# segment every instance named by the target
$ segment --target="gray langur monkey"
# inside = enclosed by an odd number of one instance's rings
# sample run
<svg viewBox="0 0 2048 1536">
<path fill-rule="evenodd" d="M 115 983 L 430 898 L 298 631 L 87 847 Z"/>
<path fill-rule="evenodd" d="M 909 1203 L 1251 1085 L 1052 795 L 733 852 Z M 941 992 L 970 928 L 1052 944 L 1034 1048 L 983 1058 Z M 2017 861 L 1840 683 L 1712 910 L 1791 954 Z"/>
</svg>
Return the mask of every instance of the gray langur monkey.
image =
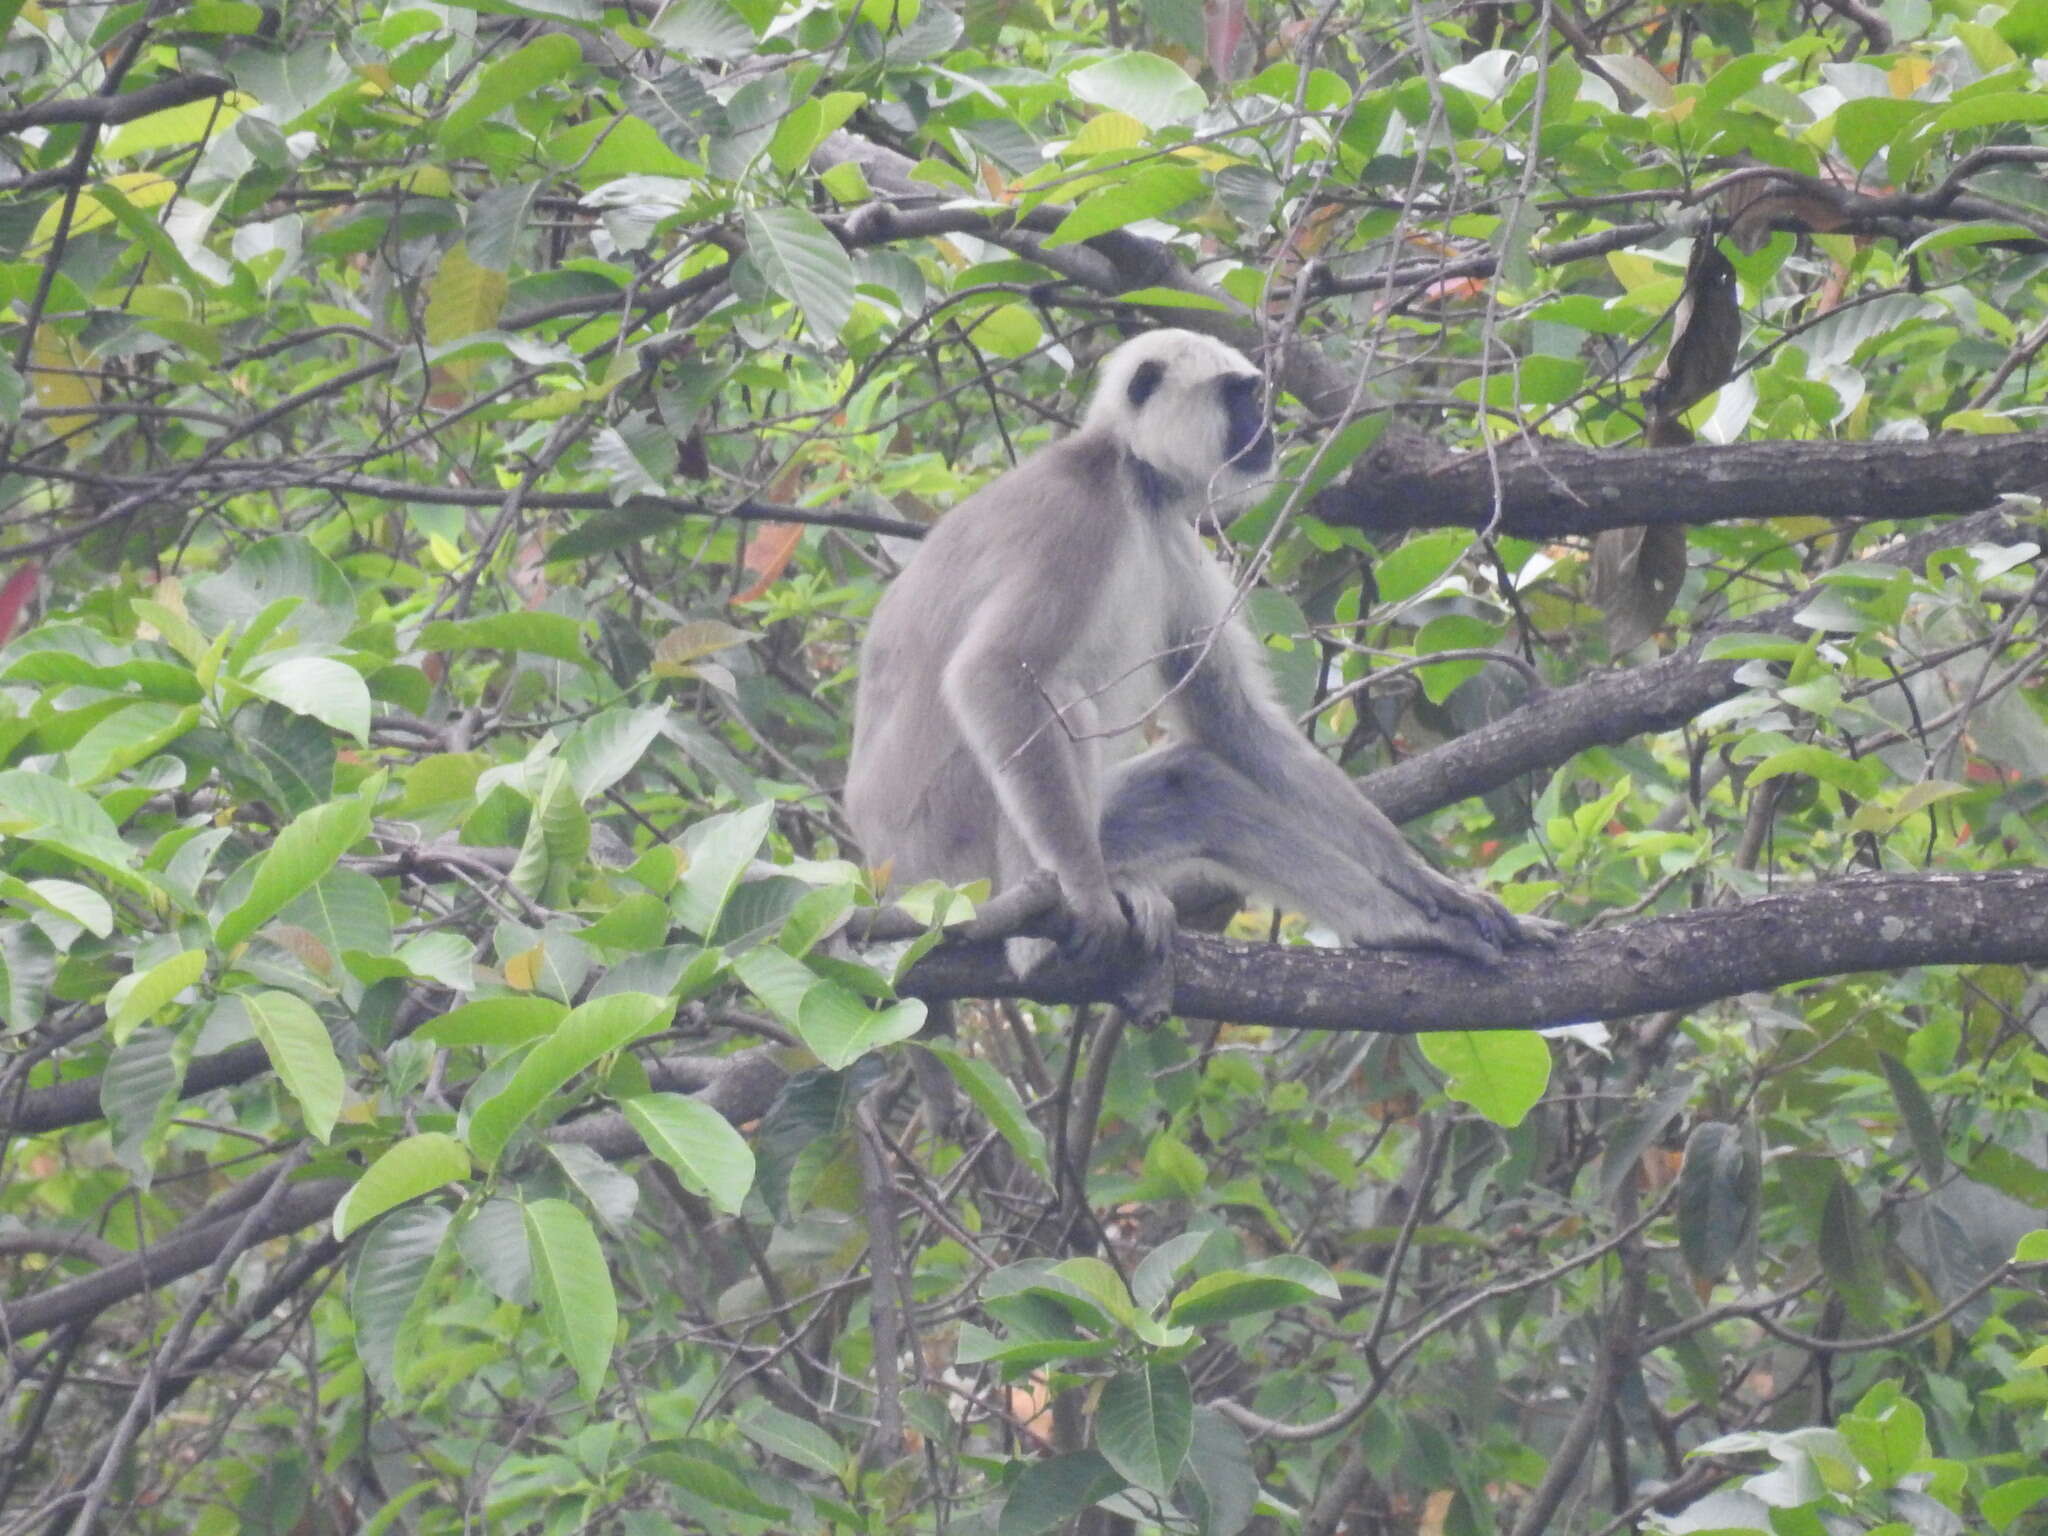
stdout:
<svg viewBox="0 0 2048 1536">
<path fill-rule="evenodd" d="M 1175 889 L 1220 882 L 1307 913 L 1361 945 L 1439 949 L 1490 963 L 1510 944 L 1551 941 L 1556 925 L 1521 917 L 1434 871 L 1344 773 L 1298 732 L 1272 693 L 1259 642 L 1234 615 L 1236 591 L 1197 531 L 1201 515 L 1242 501 L 1273 464 L 1259 372 L 1239 352 L 1202 334 L 1167 328 L 1128 341 L 1106 358 L 1079 432 L 1044 449 L 962 502 L 938 523 L 876 609 L 862 654 L 846 811 L 867 858 L 891 863 L 896 881 L 993 879 L 998 891 L 1050 870 L 1071 918 L 1066 950 L 1087 964 L 1135 945 L 1158 954 L 1172 939 Z M 1131 756 L 1143 719 L 1157 711 L 1171 739 Z"/>
</svg>

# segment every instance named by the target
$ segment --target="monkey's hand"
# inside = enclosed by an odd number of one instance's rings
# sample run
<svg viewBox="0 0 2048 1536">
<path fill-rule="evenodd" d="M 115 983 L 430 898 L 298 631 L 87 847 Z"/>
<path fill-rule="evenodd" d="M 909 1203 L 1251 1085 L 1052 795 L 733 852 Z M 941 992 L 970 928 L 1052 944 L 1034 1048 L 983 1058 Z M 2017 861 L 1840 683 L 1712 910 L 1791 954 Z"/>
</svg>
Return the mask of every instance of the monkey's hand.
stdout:
<svg viewBox="0 0 2048 1536">
<path fill-rule="evenodd" d="M 1061 889 L 1070 923 L 1059 948 L 1076 963 L 1094 966 L 1132 955 L 1155 961 L 1170 949 L 1176 925 L 1173 904 L 1162 888 L 1148 882 L 1126 878 L 1079 890 Z"/>
</svg>

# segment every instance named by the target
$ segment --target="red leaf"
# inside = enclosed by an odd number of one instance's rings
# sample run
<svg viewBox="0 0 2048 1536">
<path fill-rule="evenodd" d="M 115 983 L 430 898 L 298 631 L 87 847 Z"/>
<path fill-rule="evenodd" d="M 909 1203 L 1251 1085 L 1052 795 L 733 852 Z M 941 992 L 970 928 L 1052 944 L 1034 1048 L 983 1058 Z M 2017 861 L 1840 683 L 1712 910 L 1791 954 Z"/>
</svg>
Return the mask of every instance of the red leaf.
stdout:
<svg viewBox="0 0 2048 1536">
<path fill-rule="evenodd" d="M 786 568 L 801 541 L 805 525 L 794 523 L 769 522 L 762 524 L 746 546 L 743 557 L 744 568 L 756 573 L 758 579 L 734 597 L 733 603 L 742 603 L 758 599 Z"/>
<path fill-rule="evenodd" d="M 31 560 L 19 567 L 0 590 L 0 642 L 4 642 L 12 634 L 28 600 L 35 590 L 40 571 L 39 563 Z"/>
</svg>

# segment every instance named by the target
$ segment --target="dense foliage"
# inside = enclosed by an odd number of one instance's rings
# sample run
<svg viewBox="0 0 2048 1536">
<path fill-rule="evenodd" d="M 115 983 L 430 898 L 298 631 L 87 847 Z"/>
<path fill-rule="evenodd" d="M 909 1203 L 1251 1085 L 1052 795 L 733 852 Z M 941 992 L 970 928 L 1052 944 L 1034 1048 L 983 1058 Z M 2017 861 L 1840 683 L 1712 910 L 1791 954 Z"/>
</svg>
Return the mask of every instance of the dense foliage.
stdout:
<svg viewBox="0 0 2048 1536">
<path fill-rule="evenodd" d="M 2039 506 L 2048 278 L 2048 6 L 2040 0 L 1610 0 L 1604 5 L 968 0 L 0 1 L 0 1346 L 0 1531 L 1434 1532 L 2048 1532 L 2048 1014 L 2048 707 Z M 876 892 L 836 808 L 864 615 L 929 518 L 1070 424 L 1092 361 L 1123 333 L 1167 322 L 1224 335 L 1272 370 L 1283 483 L 1221 538 L 1288 703 L 1448 867 L 1587 933 L 1485 979 L 1449 960 L 1333 956 L 1284 913 L 1239 917 L 1249 955 L 1183 939 L 1181 1018 L 1138 1032 L 1053 974 L 1025 986 L 921 926 L 962 908 L 923 890 L 887 946 L 849 941 Z"/>
</svg>

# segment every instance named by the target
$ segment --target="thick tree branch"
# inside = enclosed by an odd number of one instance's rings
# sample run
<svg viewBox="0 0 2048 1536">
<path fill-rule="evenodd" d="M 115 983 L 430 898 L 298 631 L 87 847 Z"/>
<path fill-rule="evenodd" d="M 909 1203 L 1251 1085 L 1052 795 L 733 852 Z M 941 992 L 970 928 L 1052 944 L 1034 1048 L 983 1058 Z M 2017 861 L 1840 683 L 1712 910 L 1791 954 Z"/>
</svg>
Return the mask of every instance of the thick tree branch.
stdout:
<svg viewBox="0 0 2048 1536">
<path fill-rule="evenodd" d="M 0 134 L 18 133 L 24 129 L 69 124 L 92 123 L 104 126 L 124 124 L 144 115 L 227 94 L 234 88 L 231 81 L 217 76 L 195 75 L 170 78 L 131 92 L 109 96 L 100 95 L 44 100 L 14 111 L 0 113 Z"/>
<path fill-rule="evenodd" d="M 1633 450 L 1598 450 L 1545 442 L 1531 452 L 1499 455 L 1495 464 L 1479 453 L 1419 473 L 1371 454 L 1343 481 L 1318 494 L 1312 509 L 1323 521 L 1377 533 L 1441 526 L 1492 527 L 1497 533 L 1534 538 L 1583 536 L 1627 526 L 1800 516 L 1834 519 L 1905 519 L 1967 513 L 1992 505 L 2002 493 L 2034 490 L 2048 483 L 2048 432 L 1913 442 L 1764 442 Z"/>
<path fill-rule="evenodd" d="M 1736 662 L 1700 660 L 1700 648 L 1714 637 L 1708 632 L 1686 649 L 1644 667 L 1598 675 L 1573 686 L 1543 691 L 1503 717 L 1418 756 L 1362 778 L 1360 786 L 1395 822 L 1407 821 L 1531 773 L 1553 770 L 1583 749 L 1674 728 L 1743 691 Z M 1928 530 L 1864 557 L 1874 562 L 1918 570 L 1935 551 L 1979 542 L 2012 543 L 2039 532 L 1995 509 Z M 1745 616 L 1729 627 L 1746 632 L 1792 633 L 1809 598 L 1803 594 L 1770 609 Z"/>
<path fill-rule="evenodd" d="M 1690 1007 L 1811 978 L 1937 964 L 2048 964 L 2048 869 L 1975 874 L 1855 877 L 1728 907 L 1666 916 L 1611 930 L 1580 933 L 1555 949 L 1519 949 L 1491 968 L 1432 954 L 1241 945 L 1184 937 L 1176 941 L 1173 1010 L 1184 1015 L 1279 1027 L 1414 1034 L 1444 1031 L 1540 1028 Z M 1028 996 L 1051 1004 L 1103 1001 L 1112 993 L 1111 979 L 1054 967 L 1022 983 L 1012 976 L 997 945 L 944 946 L 918 963 L 898 990 L 925 998 Z"/>
<path fill-rule="evenodd" d="M 243 1211 L 193 1219 L 123 1262 L 0 1307 L 0 1341 L 9 1346 L 63 1322 L 88 1317 L 112 1305 L 208 1267 L 243 1223 Z M 295 1185 L 283 1191 L 246 1239 L 250 1245 L 288 1234 L 327 1218 L 353 1181 L 343 1179 L 319 1179 Z M 260 1173 L 251 1183 L 267 1183 L 269 1175 Z"/>
</svg>

